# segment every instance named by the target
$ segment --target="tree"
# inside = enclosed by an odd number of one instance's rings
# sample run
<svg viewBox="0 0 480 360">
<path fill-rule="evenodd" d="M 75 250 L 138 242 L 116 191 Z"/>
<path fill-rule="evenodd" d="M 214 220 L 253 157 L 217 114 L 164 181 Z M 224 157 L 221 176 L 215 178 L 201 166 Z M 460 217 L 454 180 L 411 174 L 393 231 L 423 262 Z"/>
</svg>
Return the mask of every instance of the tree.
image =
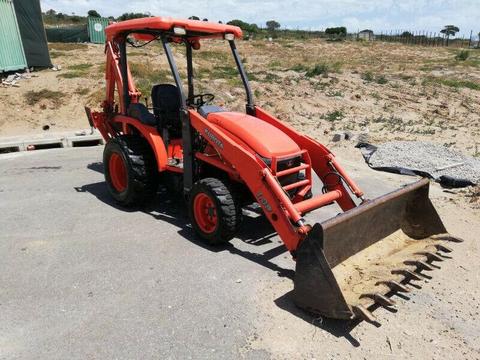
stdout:
<svg viewBox="0 0 480 360">
<path fill-rule="evenodd" d="M 236 19 L 228 22 L 226 23 L 229 25 L 240 27 L 242 30 L 248 33 L 257 33 L 259 30 L 258 26 L 255 24 L 250 24 L 245 22 L 241 20 Z"/>
<path fill-rule="evenodd" d="M 453 25 L 446 25 L 440 32 L 446 36 L 446 46 L 450 45 L 449 44 L 449 40 L 450 36 L 455 36 L 456 33 L 460 31 L 460 30 L 457 26 Z"/>
<path fill-rule="evenodd" d="M 197 16 L 191 16 L 187 19 L 194 20 L 199 20 L 201 19 Z"/>
<path fill-rule="evenodd" d="M 122 21 L 132 19 L 141 18 L 150 17 L 150 14 L 142 13 L 125 13 L 120 16 L 119 16 L 117 20 L 120 21 Z"/>
<path fill-rule="evenodd" d="M 328 28 L 325 30 L 325 34 L 330 35 L 332 35 L 336 37 L 346 37 L 347 33 L 347 31 L 346 27 L 342 27 L 344 26 L 340 27 L 336 27 Z"/>
<path fill-rule="evenodd" d="M 266 22 L 266 25 L 269 31 L 273 31 L 272 32 L 281 27 L 280 23 L 274 20 L 270 20 Z"/>
<path fill-rule="evenodd" d="M 412 37 L 414 36 L 411 32 L 407 31 L 404 31 L 401 35 L 401 37 Z"/>
<path fill-rule="evenodd" d="M 45 12 L 47 13 L 44 13 L 48 16 L 54 16 L 56 15 L 56 11 L 52 9 L 49 10 Z"/>
<path fill-rule="evenodd" d="M 101 17 L 101 15 L 95 10 L 89 10 L 88 12 L 88 16 L 91 17 Z"/>
</svg>

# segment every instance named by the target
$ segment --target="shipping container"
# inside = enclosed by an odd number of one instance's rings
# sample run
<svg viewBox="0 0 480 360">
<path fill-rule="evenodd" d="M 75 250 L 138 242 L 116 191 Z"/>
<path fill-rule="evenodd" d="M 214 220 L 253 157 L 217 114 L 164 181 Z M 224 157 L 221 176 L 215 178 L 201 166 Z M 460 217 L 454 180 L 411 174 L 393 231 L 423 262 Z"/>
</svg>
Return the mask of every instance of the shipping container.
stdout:
<svg viewBox="0 0 480 360">
<path fill-rule="evenodd" d="M 12 0 L 0 0 L 0 72 L 4 72 L 20 70 L 26 68 L 27 64 L 20 33 L 14 7 Z"/>
<path fill-rule="evenodd" d="M 90 42 L 100 44 L 104 44 L 106 40 L 105 29 L 109 23 L 109 19 L 107 18 L 92 17 L 88 17 L 88 29 L 90 40 Z"/>
</svg>

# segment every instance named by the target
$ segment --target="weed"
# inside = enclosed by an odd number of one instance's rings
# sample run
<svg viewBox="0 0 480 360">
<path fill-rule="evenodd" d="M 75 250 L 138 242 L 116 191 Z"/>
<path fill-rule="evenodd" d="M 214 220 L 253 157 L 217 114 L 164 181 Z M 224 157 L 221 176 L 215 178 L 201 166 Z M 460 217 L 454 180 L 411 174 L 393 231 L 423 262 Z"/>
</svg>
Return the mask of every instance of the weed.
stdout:
<svg viewBox="0 0 480 360">
<path fill-rule="evenodd" d="M 328 64 L 324 63 L 320 64 L 317 64 L 312 68 L 307 71 L 305 75 L 308 77 L 312 77 L 320 75 L 328 75 L 329 69 L 329 68 Z"/>
<path fill-rule="evenodd" d="M 79 43 L 49 43 L 48 48 L 49 46 L 49 50 L 55 50 L 66 51 L 79 50 L 86 49 L 89 47 L 85 44 Z"/>
<path fill-rule="evenodd" d="M 280 78 L 279 76 L 273 73 L 270 73 L 270 72 L 266 74 L 265 79 L 266 82 L 277 82 Z"/>
<path fill-rule="evenodd" d="M 328 91 L 324 94 L 328 97 L 342 97 L 344 96 L 342 92 L 337 90 L 338 91 L 334 91 L 330 90 L 331 91 Z"/>
<path fill-rule="evenodd" d="M 195 57 L 206 60 L 211 61 L 218 61 L 223 62 L 228 60 L 228 56 L 227 53 L 221 51 L 209 50 L 203 50 L 195 54 Z M 246 62 L 246 59 L 243 59 L 244 62 Z"/>
<path fill-rule="evenodd" d="M 137 87 L 142 94 L 150 94 L 152 87 L 156 84 L 168 82 L 172 77 L 170 71 L 164 69 L 160 69 L 150 65 L 150 63 L 143 63 L 138 62 L 130 64 L 130 70 L 135 81 Z"/>
<path fill-rule="evenodd" d="M 90 69 L 93 65 L 94 64 L 86 63 L 81 63 L 83 64 L 72 65 L 67 67 L 68 70 L 73 70 L 84 71 Z"/>
<path fill-rule="evenodd" d="M 98 88 L 98 89 L 91 93 L 88 98 L 87 103 L 87 105 L 94 106 L 98 106 L 105 98 L 105 89 L 103 88 Z"/>
<path fill-rule="evenodd" d="M 375 80 L 375 82 L 382 85 L 388 83 L 388 81 L 385 77 L 384 75 L 382 75 L 378 76 Z"/>
<path fill-rule="evenodd" d="M 423 84 L 424 85 L 441 84 L 453 88 L 457 89 L 462 88 L 468 88 L 474 90 L 480 90 L 480 83 L 478 82 L 467 80 L 453 78 L 439 77 L 435 77 L 431 76 L 424 79 Z"/>
<path fill-rule="evenodd" d="M 475 154 L 474 152 L 473 157 L 480 157 L 480 149 L 478 145 L 479 144 L 475 144 Z"/>
<path fill-rule="evenodd" d="M 280 61 L 276 60 L 274 61 L 273 61 L 268 64 L 268 68 L 274 70 L 280 68 L 281 68 L 282 64 Z"/>
<path fill-rule="evenodd" d="M 85 76 L 85 72 L 83 71 L 72 71 L 63 73 L 57 75 L 57 77 L 62 78 L 69 79 L 76 78 L 80 78 Z"/>
<path fill-rule="evenodd" d="M 291 70 L 297 72 L 305 72 L 309 70 L 309 69 L 306 65 L 302 64 L 297 64 L 295 65 L 288 70 Z"/>
<path fill-rule="evenodd" d="M 467 60 L 470 55 L 470 52 L 467 50 L 461 50 L 456 54 L 455 59 L 458 61 L 463 61 Z"/>
<path fill-rule="evenodd" d="M 388 83 L 388 81 L 384 75 L 376 75 L 371 71 L 367 71 L 361 75 L 361 78 L 366 82 L 374 82 L 381 85 Z"/>
<path fill-rule="evenodd" d="M 74 78 L 79 78 L 84 77 L 86 76 L 88 71 L 93 65 L 94 64 L 86 63 L 81 63 L 83 64 L 72 65 L 68 67 L 67 68 L 68 72 L 61 73 L 56 76 L 60 78 L 65 78 L 69 79 Z"/>
<path fill-rule="evenodd" d="M 335 110 L 335 111 L 330 112 L 323 115 L 322 116 L 321 118 L 326 120 L 330 122 L 333 122 L 338 121 L 344 119 L 345 115 L 344 115 L 343 111 L 339 110 Z"/>
<path fill-rule="evenodd" d="M 89 93 L 89 89 L 87 88 L 82 88 L 80 87 L 75 90 L 75 94 L 85 96 L 83 95 L 87 95 Z"/>
<path fill-rule="evenodd" d="M 45 99 L 50 100 L 53 104 L 57 106 L 63 104 L 63 98 L 64 94 L 62 92 L 49 90 L 47 89 L 43 89 L 38 91 L 33 90 L 29 91 L 24 94 L 25 99 L 28 105 L 32 105 L 32 106 Z"/>
<path fill-rule="evenodd" d="M 67 53 L 62 51 L 50 51 L 49 54 L 50 54 L 50 58 L 54 59 L 60 57 L 70 56 L 71 55 Z"/>
<path fill-rule="evenodd" d="M 374 76 L 372 72 L 370 71 L 366 71 L 368 72 L 363 73 L 361 76 L 362 79 L 367 82 L 372 82 L 374 80 Z"/>
</svg>

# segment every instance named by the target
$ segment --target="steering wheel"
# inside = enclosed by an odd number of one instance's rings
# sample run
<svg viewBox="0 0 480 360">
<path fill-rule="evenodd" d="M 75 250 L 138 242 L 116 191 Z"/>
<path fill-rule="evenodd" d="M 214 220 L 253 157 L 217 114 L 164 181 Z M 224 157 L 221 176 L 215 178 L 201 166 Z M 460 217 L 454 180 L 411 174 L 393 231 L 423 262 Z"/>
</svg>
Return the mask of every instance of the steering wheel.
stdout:
<svg viewBox="0 0 480 360">
<path fill-rule="evenodd" d="M 187 100 L 187 104 L 191 106 L 194 106 L 198 108 L 213 101 L 215 97 L 213 94 L 209 93 L 205 94 L 200 94 L 194 95 L 188 98 Z"/>
</svg>

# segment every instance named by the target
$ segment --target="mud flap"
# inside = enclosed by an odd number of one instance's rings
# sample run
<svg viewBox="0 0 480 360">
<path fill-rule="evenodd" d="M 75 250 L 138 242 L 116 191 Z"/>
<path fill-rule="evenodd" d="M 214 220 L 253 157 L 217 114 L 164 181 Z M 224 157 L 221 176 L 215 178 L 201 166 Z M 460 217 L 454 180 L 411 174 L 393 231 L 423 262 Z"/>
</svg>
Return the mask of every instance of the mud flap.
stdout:
<svg viewBox="0 0 480 360">
<path fill-rule="evenodd" d="M 296 252 L 297 259 L 294 286 L 294 301 L 296 305 L 313 313 L 332 318 L 345 319 L 355 318 L 358 309 L 364 309 L 363 305 L 350 303 L 352 297 L 346 297 L 334 274 L 333 268 L 358 253 L 395 233 L 400 231 L 408 237 L 409 244 L 413 243 L 413 247 L 423 246 L 422 240 L 447 232 L 440 218 L 428 196 L 429 186 L 429 179 L 423 179 L 401 189 L 367 202 L 351 210 L 339 215 L 320 224 L 315 224 L 304 241 L 303 240 Z M 403 277 L 394 274 L 391 268 L 380 282 L 388 284 L 403 281 Z M 402 267 L 405 272 L 418 269 Z M 380 299 L 384 295 L 380 294 L 371 298 Z M 397 254 L 403 255 L 401 248 Z M 428 245 L 432 245 L 430 238 Z M 403 266 L 403 259 L 399 264 Z M 383 290 L 388 288 L 383 285 Z"/>
</svg>

